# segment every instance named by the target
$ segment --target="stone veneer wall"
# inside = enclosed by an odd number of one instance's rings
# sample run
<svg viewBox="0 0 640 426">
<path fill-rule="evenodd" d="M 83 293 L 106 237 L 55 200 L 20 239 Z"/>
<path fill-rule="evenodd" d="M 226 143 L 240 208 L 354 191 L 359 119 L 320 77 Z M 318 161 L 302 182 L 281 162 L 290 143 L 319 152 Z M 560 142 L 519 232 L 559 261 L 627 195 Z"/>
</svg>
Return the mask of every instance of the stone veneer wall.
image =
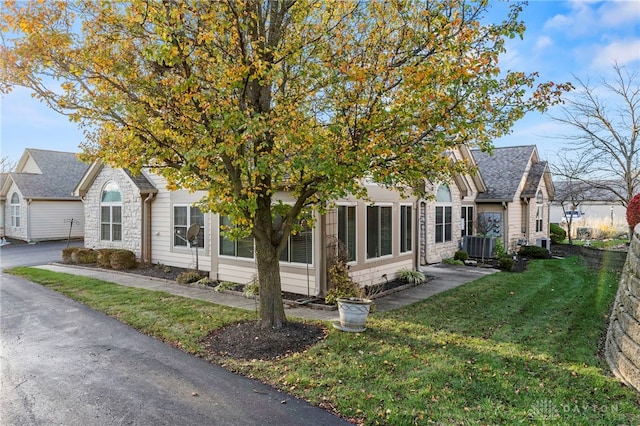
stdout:
<svg viewBox="0 0 640 426">
<path fill-rule="evenodd" d="M 141 255 L 142 230 L 141 225 L 142 206 L 140 194 L 131 181 L 121 170 L 105 166 L 98 175 L 85 197 L 85 233 L 84 246 L 91 248 L 120 248 L 133 251 L 139 259 Z M 103 186 L 109 181 L 117 182 L 122 195 L 122 241 L 102 241 L 100 237 L 101 199 Z"/>
<path fill-rule="evenodd" d="M 605 347 L 605 357 L 614 374 L 640 392 L 640 247 L 640 225 L 635 228 L 634 235 L 630 245 L 613 308 L 608 329 Z"/>
</svg>

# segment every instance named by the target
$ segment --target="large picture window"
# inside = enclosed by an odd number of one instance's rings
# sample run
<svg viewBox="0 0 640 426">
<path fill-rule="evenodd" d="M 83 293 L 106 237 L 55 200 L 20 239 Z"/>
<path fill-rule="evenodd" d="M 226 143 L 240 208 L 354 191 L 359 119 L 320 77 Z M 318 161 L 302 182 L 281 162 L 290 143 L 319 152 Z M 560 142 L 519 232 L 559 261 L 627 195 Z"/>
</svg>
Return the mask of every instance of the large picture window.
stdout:
<svg viewBox="0 0 640 426">
<path fill-rule="evenodd" d="M 10 204 L 11 226 L 14 227 L 20 227 L 20 199 L 18 193 L 14 192 L 11 198 Z"/>
<path fill-rule="evenodd" d="M 122 196 L 118 186 L 115 182 L 109 181 L 104 187 L 101 196 L 101 240 L 106 241 L 122 241 Z"/>
<path fill-rule="evenodd" d="M 191 226 L 195 224 L 199 225 L 200 229 L 198 233 L 196 242 L 194 245 L 201 248 L 204 248 L 204 215 L 197 206 L 179 206 L 175 205 L 173 211 L 174 235 L 174 247 L 188 247 L 187 235 L 187 231 Z"/>
<path fill-rule="evenodd" d="M 412 205 L 400 205 L 400 252 L 403 253 L 412 251 Z"/>
<path fill-rule="evenodd" d="M 254 240 L 252 236 L 248 236 L 237 240 L 233 240 L 220 233 L 220 253 L 221 255 L 245 258 L 254 258 Z M 220 226 L 221 230 L 230 228 L 232 225 L 231 220 L 226 216 L 220 216 Z"/>
<path fill-rule="evenodd" d="M 391 206 L 367 206 L 367 258 L 370 259 L 392 254 L 392 210 Z"/>
<path fill-rule="evenodd" d="M 348 261 L 356 261 L 356 206 L 338 206 L 338 240 L 343 243 L 348 253 Z"/>
<path fill-rule="evenodd" d="M 441 184 L 438 188 L 436 194 L 435 221 L 435 242 L 438 243 L 448 242 L 452 241 L 452 196 L 449 187 L 445 184 Z"/>
</svg>

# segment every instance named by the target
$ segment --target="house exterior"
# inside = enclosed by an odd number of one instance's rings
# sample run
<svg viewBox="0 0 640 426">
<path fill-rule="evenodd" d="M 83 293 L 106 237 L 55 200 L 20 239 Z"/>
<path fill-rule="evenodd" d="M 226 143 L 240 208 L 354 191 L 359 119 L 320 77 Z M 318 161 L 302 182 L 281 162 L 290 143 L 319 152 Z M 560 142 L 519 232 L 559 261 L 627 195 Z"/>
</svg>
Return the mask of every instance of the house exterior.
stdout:
<svg viewBox="0 0 640 426">
<path fill-rule="evenodd" d="M 478 214 L 499 212 L 507 223 L 516 222 L 517 231 L 503 237 L 508 241 L 522 238 L 521 229 L 543 226 L 536 221 L 536 213 L 545 215 L 545 229 L 524 233 L 535 242 L 536 237 L 548 237 L 548 206 L 550 182 L 545 179 L 546 163 L 539 162 L 535 148 L 528 147 L 529 155 L 519 168 L 509 175 L 517 180 L 513 194 L 498 199 L 482 197 L 487 193 L 496 194 L 485 181 L 482 172 L 473 176 L 457 175 L 448 182 L 425 182 L 425 192 L 433 194 L 433 199 L 421 199 L 415 196 L 403 197 L 396 191 L 366 180 L 369 200 L 348 197 L 337 200 L 325 214 L 314 213 L 314 225 L 290 237 L 286 248 L 282 253 L 280 266 L 283 291 L 312 296 L 325 296 L 327 288 L 327 259 L 335 247 L 335 242 L 340 241 L 348 253 L 350 276 L 361 285 L 371 285 L 394 279 L 402 268 L 416 269 L 421 265 L 439 262 L 454 255 L 462 246 L 462 237 L 478 233 Z M 123 169 L 113 168 L 97 160 L 85 173 L 74 192 L 85 203 L 85 246 L 95 248 L 123 248 L 131 250 L 144 262 L 207 271 L 213 280 L 247 283 L 255 279 L 256 269 L 253 238 L 249 237 L 233 241 L 223 232 L 230 223 L 226 217 L 200 211 L 197 203 L 207 194 L 203 191 L 167 190 L 164 178 L 145 169 L 138 177 Z M 476 155 L 464 147 L 451 154 L 451 161 L 464 161 L 473 166 Z M 187 230 L 196 225 L 199 230 L 196 244 L 192 246 L 186 239 Z M 546 213 L 527 207 L 531 200 L 536 205 L 537 196 L 544 204 Z M 285 191 L 274 196 L 284 202 L 295 202 Z"/>
<path fill-rule="evenodd" d="M 79 197 L 72 195 L 74 188 L 89 166 L 81 162 L 74 153 L 27 148 L 17 164 L 15 172 L 6 173 L 0 181 L 0 203 L 2 210 L 3 236 L 31 242 L 72 238 L 83 238 L 84 207 Z"/>
<path fill-rule="evenodd" d="M 477 214 L 476 230 L 478 234 L 500 237 L 506 250 L 515 250 L 523 244 L 548 246 L 550 215 L 550 204 L 554 197 L 555 191 L 547 162 L 540 159 L 535 145 L 522 146 L 495 148 L 492 154 L 473 149 L 472 154 L 478 166 L 479 172 L 487 187 L 487 191 L 479 194 L 476 198 Z"/>
<path fill-rule="evenodd" d="M 247 283 L 255 279 L 256 269 L 252 236 L 235 241 L 226 238 L 220 229 L 229 224 L 227 218 L 214 214 L 201 212 L 197 204 L 206 194 L 200 191 L 192 193 L 185 190 L 169 191 L 163 178 L 144 169 L 137 178 L 126 170 L 107 166 L 98 160 L 89 168 L 73 192 L 85 203 L 85 246 L 93 248 L 123 248 L 133 251 L 142 261 L 184 268 L 196 268 L 209 272 L 210 277 L 215 280 Z M 289 243 L 281 258 L 281 277 L 283 291 L 313 296 L 323 295 L 326 290 L 326 270 L 327 252 L 333 249 L 329 243 L 335 239 L 343 241 L 350 254 L 350 269 L 353 279 L 363 285 L 374 284 L 393 279 L 401 268 L 415 268 L 417 264 L 417 202 L 415 198 L 404 199 L 396 192 L 370 182 L 368 189 L 374 204 L 353 198 L 338 200 L 335 207 L 323 215 L 315 214 L 315 226 L 290 237 Z M 193 248 L 185 239 L 187 229 L 196 224 L 200 226 L 197 244 Z M 276 195 L 284 202 L 292 201 L 285 192 Z"/>
<path fill-rule="evenodd" d="M 554 183 L 557 195 L 556 199 L 552 202 L 550 215 L 552 223 L 557 223 L 566 228 L 566 219 L 562 221 L 566 211 L 580 212 L 578 220 L 572 220 L 572 232 L 576 235 L 577 228 L 589 228 L 591 237 L 602 237 L 609 238 L 624 233 L 628 233 L 628 226 L 626 220 L 626 208 L 619 199 L 609 190 L 594 187 L 587 182 L 575 182 L 571 184 L 566 181 L 559 181 Z M 616 182 L 605 182 L 615 187 Z M 623 181 L 618 182 L 622 191 Z M 575 218 L 579 214 L 573 213 Z"/>
</svg>

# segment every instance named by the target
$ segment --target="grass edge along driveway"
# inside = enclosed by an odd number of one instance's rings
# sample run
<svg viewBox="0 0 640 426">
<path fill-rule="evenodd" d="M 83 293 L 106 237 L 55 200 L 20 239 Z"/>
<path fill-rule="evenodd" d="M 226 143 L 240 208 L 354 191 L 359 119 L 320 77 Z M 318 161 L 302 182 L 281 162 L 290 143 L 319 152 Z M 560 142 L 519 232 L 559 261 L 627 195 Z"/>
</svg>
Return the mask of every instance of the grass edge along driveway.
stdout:
<svg viewBox="0 0 640 426">
<path fill-rule="evenodd" d="M 11 272 L 52 288 L 172 345 L 319 405 L 357 423 L 406 425 L 417 424 L 512 424 L 625 425 L 640 424 L 640 396 L 614 379 L 599 355 L 609 313 L 620 278 L 616 273 L 588 270 L 577 257 L 530 262 L 529 270 L 523 273 L 497 273 L 402 309 L 373 315 L 364 334 L 341 333 L 329 327 L 327 339 L 307 351 L 274 361 L 241 361 L 210 356 L 199 342 L 209 331 L 238 320 L 254 318 L 253 313 L 156 292 L 123 287 L 93 279 L 29 268 L 15 268 Z"/>
</svg>

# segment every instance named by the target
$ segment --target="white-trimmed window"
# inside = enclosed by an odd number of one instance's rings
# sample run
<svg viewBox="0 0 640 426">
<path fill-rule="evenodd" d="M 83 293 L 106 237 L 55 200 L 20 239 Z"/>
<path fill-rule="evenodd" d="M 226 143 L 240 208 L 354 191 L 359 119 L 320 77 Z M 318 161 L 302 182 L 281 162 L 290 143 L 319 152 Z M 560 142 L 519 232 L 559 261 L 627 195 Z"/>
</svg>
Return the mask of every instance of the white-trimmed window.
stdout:
<svg viewBox="0 0 640 426">
<path fill-rule="evenodd" d="M 461 222 L 462 224 L 461 237 L 473 235 L 474 217 L 474 210 L 473 206 L 462 206 L 461 211 Z"/>
<path fill-rule="evenodd" d="M 109 181 L 104 185 L 101 195 L 101 240 L 106 241 L 122 241 L 122 196 L 118 186 L 114 181 Z"/>
<path fill-rule="evenodd" d="M 229 238 L 220 233 L 219 239 L 220 255 L 254 259 L 254 240 L 253 236 L 249 236 L 235 240 Z M 220 216 L 220 229 L 222 230 L 232 226 L 230 218 L 227 216 Z"/>
<path fill-rule="evenodd" d="M 174 247 L 188 247 L 187 235 L 187 231 L 191 226 L 195 224 L 199 225 L 200 229 L 197 236 L 197 240 L 194 245 L 200 248 L 204 248 L 204 215 L 197 206 L 186 205 L 174 205 L 173 210 L 174 238 Z"/>
<path fill-rule="evenodd" d="M 312 228 L 304 224 L 301 229 L 294 236 L 293 232 L 289 237 L 285 247 L 280 255 L 280 261 L 282 262 L 306 264 L 313 264 L 313 235 Z M 282 219 L 277 216 L 274 220 L 274 227 L 278 228 Z M 299 220 L 298 224 L 304 223 Z"/>
<path fill-rule="evenodd" d="M 412 205 L 400 205 L 400 252 L 402 253 L 411 252 L 412 250 Z"/>
<path fill-rule="evenodd" d="M 11 197 L 10 204 L 11 226 L 14 227 L 20 227 L 20 211 L 21 213 L 20 204 L 20 199 L 18 193 L 14 192 Z"/>
<path fill-rule="evenodd" d="M 356 206 L 343 206 L 338 206 L 338 240 L 343 243 L 348 253 L 348 261 L 356 261 Z"/>
<path fill-rule="evenodd" d="M 543 230 L 543 217 L 544 213 L 543 204 L 544 200 L 543 195 L 541 191 L 539 191 L 536 195 L 536 232 L 542 232 Z"/>
<path fill-rule="evenodd" d="M 449 242 L 452 241 L 452 196 L 449 187 L 445 184 L 441 184 L 438 188 L 436 194 L 435 221 L 435 243 Z"/>
<path fill-rule="evenodd" d="M 376 258 L 392 254 L 392 206 L 367 206 L 367 239 L 366 246 L 368 259 Z"/>
</svg>

